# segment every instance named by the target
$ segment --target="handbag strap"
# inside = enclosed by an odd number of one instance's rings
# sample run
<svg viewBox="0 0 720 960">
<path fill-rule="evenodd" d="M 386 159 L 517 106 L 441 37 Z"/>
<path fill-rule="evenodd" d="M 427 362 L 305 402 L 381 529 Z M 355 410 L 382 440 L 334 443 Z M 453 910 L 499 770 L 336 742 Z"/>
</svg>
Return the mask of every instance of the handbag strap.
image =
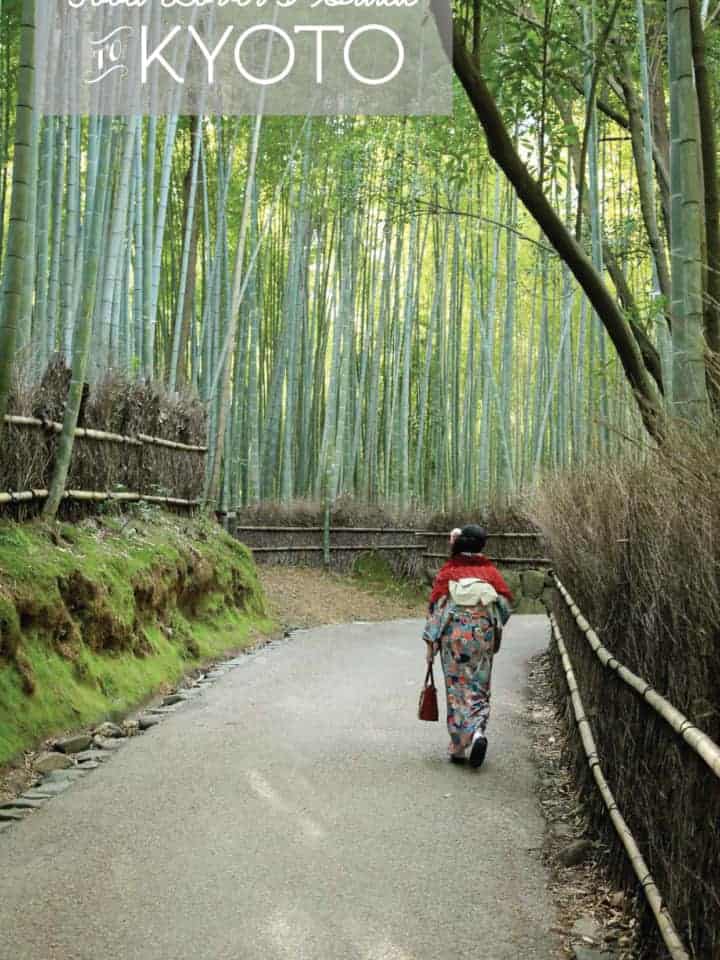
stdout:
<svg viewBox="0 0 720 960">
<path fill-rule="evenodd" d="M 434 688 L 435 686 L 434 681 L 433 668 L 433 664 L 429 662 L 425 678 L 424 686 L 426 687 L 430 686 Z"/>
</svg>

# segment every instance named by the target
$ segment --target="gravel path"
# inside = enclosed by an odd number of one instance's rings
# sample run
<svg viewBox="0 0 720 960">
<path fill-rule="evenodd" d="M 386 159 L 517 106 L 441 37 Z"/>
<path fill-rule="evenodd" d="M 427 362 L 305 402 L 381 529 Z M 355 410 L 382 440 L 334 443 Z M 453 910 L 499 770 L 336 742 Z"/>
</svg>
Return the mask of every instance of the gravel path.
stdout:
<svg viewBox="0 0 720 960">
<path fill-rule="evenodd" d="M 538 616 L 512 619 L 496 664 L 490 751 L 480 772 L 447 764 L 445 724 L 422 724 L 414 718 L 423 668 L 418 621 L 314 629 L 258 652 L 144 736 L 130 741 L 108 762 L 0 837 L 0 960 L 445 960 L 549 960 L 560 955 L 545 872 L 539 860 L 543 826 L 534 796 L 534 774 L 522 718 L 527 660 L 547 643 L 546 621 Z"/>
</svg>

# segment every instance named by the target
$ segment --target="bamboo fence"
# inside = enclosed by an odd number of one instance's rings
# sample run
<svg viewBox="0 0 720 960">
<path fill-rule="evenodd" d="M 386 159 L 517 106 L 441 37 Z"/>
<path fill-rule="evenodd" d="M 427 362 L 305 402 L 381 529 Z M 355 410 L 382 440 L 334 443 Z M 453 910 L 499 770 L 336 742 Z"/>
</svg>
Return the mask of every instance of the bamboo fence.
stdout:
<svg viewBox="0 0 720 960">
<path fill-rule="evenodd" d="M 602 771 L 595 741 L 590 725 L 587 719 L 570 657 L 554 615 L 550 611 L 549 616 L 553 634 L 560 654 L 578 728 L 589 766 L 616 831 L 627 853 L 630 862 L 643 890 L 657 923 L 659 931 L 672 960 L 689 960 L 689 956 L 680 939 L 674 924 L 648 866 L 628 825 L 618 808 L 615 798 Z"/>
<path fill-rule="evenodd" d="M 421 559 L 436 562 L 443 562 L 448 559 L 448 553 L 433 549 L 433 540 L 441 540 L 447 545 L 447 534 L 404 527 L 357 526 L 331 526 L 328 532 L 323 526 L 237 525 L 230 527 L 236 537 L 242 540 L 259 559 L 270 558 L 284 553 L 297 555 L 304 554 L 335 553 L 345 551 L 356 552 L 389 551 L 418 555 Z M 493 551 L 490 559 L 494 562 L 513 567 L 551 567 L 551 559 L 543 556 L 505 556 Z M 541 539 L 538 534 L 530 532 L 489 534 L 488 541 L 536 543 Z M 332 540 L 328 545 L 323 542 L 326 532 Z M 361 537 L 362 543 L 353 542 Z"/>
<path fill-rule="evenodd" d="M 616 659 L 608 649 L 604 647 L 597 634 L 582 614 L 567 590 L 554 572 L 551 576 L 559 592 L 570 611 L 579 629 L 604 667 L 613 671 L 663 718 L 703 760 L 715 776 L 720 778 L 720 747 L 648 683 Z"/>
<path fill-rule="evenodd" d="M 205 455 L 209 449 L 205 446 L 184 443 L 146 434 L 132 436 L 79 426 L 73 433 L 77 439 L 128 447 L 142 455 L 143 449 Z M 194 498 L 126 491 L 67 489 L 62 500 L 81 503 L 102 502 L 133 503 L 141 502 L 181 508 L 195 508 L 203 502 L 198 498 Z M 11 427 L 40 431 L 53 435 L 59 435 L 63 428 L 61 423 L 51 420 L 28 416 L 6 415 L 3 420 Z M 0 505 L 27 504 L 47 499 L 49 492 L 43 486 L 24 490 L 0 492 Z"/>
</svg>

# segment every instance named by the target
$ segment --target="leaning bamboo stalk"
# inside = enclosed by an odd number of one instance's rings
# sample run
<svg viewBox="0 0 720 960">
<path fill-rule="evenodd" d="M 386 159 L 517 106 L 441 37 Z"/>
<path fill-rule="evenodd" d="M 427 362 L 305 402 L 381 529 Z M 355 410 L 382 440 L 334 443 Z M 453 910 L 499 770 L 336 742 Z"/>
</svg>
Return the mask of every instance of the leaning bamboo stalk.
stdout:
<svg viewBox="0 0 720 960">
<path fill-rule="evenodd" d="M 720 778 L 720 747 L 667 700 L 654 690 L 650 684 L 623 665 L 602 644 L 598 636 L 587 621 L 558 577 L 553 572 L 552 577 L 560 593 L 571 612 L 580 630 L 603 665 L 613 671 L 643 698 L 685 741 L 705 762 L 715 776 Z"/>
<path fill-rule="evenodd" d="M 550 613 L 550 620 L 554 638 L 561 657 L 578 729 L 591 771 L 615 829 L 627 853 L 630 862 L 644 892 L 656 920 L 658 928 L 672 960 L 689 960 L 689 956 L 682 943 L 667 909 L 663 904 L 663 899 L 628 825 L 618 809 L 616 801 L 602 771 L 596 745 L 590 725 L 587 719 L 570 658 L 555 617 Z"/>
</svg>

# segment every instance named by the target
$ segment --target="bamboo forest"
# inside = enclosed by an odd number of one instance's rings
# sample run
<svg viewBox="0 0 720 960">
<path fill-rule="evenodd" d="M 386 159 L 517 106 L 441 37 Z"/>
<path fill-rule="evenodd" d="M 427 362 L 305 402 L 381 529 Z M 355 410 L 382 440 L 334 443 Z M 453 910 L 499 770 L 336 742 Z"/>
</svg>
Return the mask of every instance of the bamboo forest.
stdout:
<svg viewBox="0 0 720 960">
<path fill-rule="evenodd" d="M 7 414 L 13 384 L 37 382 L 54 357 L 73 368 L 63 430 L 73 437 L 83 386 L 111 377 L 156 383 L 169 393 L 196 396 L 209 412 L 209 451 L 206 498 L 222 510 L 270 499 L 355 497 L 399 506 L 465 504 L 514 495 L 567 466 L 639 454 L 648 439 L 662 436 L 669 415 L 697 424 L 711 418 L 717 402 L 712 359 L 720 344 L 720 210 L 717 187 L 718 7 L 705 0 L 543 0 L 458 3 L 453 12 L 454 109 L 451 116 L 45 115 L 37 105 L 34 36 L 42 0 L 1 0 L 0 261 L 0 415 Z M 59 455 L 53 486 L 61 492 L 67 467 Z"/>
</svg>

